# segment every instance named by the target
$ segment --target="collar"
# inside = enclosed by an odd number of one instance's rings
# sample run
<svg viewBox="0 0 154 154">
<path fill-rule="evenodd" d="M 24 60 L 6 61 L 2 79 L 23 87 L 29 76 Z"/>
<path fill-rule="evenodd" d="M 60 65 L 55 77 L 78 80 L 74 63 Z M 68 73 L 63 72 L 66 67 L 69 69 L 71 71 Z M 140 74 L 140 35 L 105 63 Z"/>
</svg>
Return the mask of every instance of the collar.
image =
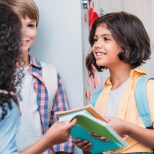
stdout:
<svg viewBox="0 0 154 154">
<path fill-rule="evenodd" d="M 40 69 L 42 69 L 42 67 L 40 61 L 34 57 L 30 56 L 29 55 L 30 62 L 30 66 L 32 66 L 36 67 Z"/>
<path fill-rule="evenodd" d="M 130 75 L 130 79 L 135 79 L 139 77 L 141 75 L 146 75 L 146 72 L 140 68 L 136 68 L 132 70 L 131 69 Z M 105 88 L 107 86 L 112 85 L 111 80 L 111 79 L 109 76 L 105 82 L 104 83 Z"/>
</svg>

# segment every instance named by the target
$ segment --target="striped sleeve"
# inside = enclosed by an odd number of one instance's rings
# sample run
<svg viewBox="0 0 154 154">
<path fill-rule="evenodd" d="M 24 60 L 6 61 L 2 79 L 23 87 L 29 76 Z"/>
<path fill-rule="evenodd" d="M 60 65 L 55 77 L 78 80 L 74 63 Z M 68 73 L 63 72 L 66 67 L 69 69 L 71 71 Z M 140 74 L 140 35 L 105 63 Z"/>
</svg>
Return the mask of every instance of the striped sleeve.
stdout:
<svg viewBox="0 0 154 154">
<path fill-rule="evenodd" d="M 57 112 L 58 111 L 65 111 L 69 109 L 68 103 L 65 92 L 63 84 L 61 79 L 59 75 L 58 76 L 58 87 L 56 95 L 54 99 L 53 106 L 53 111 Z M 72 140 L 71 135 L 68 140 L 65 143 L 61 144 L 55 145 L 52 147 L 54 152 L 56 153 L 62 151 L 60 152 L 73 153 L 74 147 L 73 143 L 72 145 Z M 57 122 L 58 118 L 54 115 L 52 119 L 51 124 L 52 124 L 56 122 Z"/>
</svg>

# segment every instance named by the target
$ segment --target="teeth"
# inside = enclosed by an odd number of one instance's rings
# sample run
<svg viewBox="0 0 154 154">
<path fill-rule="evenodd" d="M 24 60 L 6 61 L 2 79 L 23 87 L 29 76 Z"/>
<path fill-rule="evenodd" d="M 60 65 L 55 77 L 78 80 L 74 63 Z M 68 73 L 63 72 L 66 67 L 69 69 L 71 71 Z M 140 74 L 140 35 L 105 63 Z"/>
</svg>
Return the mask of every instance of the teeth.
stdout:
<svg viewBox="0 0 154 154">
<path fill-rule="evenodd" d="M 104 54 L 103 52 L 96 52 L 96 55 L 99 56 L 100 56 Z"/>
<path fill-rule="evenodd" d="M 101 56 L 103 54 L 101 53 L 96 53 L 97 56 Z"/>
</svg>

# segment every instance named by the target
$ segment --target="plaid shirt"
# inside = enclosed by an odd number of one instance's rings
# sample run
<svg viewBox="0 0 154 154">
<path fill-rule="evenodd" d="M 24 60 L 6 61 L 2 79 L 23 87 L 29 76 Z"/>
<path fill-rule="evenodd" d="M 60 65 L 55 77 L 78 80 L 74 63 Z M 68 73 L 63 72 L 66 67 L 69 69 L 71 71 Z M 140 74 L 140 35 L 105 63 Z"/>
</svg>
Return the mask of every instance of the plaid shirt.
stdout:
<svg viewBox="0 0 154 154">
<path fill-rule="evenodd" d="M 30 64 L 29 71 L 31 74 L 35 79 L 33 86 L 37 93 L 37 101 L 39 112 L 40 112 L 41 122 L 44 134 L 47 130 L 48 130 L 49 126 L 56 122 L 58 119 L 55 115 L 51 115 L 50 123 L 49 125 L 48 118 L 48 95 L 47 90 L 44 83 L 42 76 L 42 67 L 40 61 L 39 61 L 33 57 L 30 57 Z M 59 75 L 58 76 L 58 86 L 56 94 L 54 99 L 53 104 L 52 110 L 55 111 L 64 111 L 69 109 L 67 102 L 66 96 L 64 91 L 64 87 L 63 86 L 62 81 Z M 73 144 L 72 146 L 72 141 L 71 136 L 65 143 L 57 145 L 52 146 L 49 150 L 49 154 L 53 154 L 61 151 L 63 152 L 72 153 L 74 148 Z"/>
</svg>

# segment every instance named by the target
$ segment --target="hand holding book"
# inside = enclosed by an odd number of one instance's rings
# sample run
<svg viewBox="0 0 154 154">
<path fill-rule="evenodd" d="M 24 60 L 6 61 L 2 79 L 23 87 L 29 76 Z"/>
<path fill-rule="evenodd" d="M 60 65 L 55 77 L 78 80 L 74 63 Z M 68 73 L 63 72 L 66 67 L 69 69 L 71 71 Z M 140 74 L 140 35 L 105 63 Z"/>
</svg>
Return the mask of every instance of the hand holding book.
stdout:
<svg viewBox="0 0 154 154">
<path fill-rule="evenodd" d="M 92 143 L 92 147 L 90 150 L 90 152 L 95 153 L 99 153 L 112 150 L 123 147 L 123 146 L 127 146 L 127 142 L 122 139 L 108 124 L 106 119 L 99 115 L 92 106 L 89 105 L 78 109 L 62 112 L 55 113 L 59 118 L 60 121 L 66 120 L 70 121 L 74 118 L 77 118 L 77 122 L 75 126 L 71 129 L 71 133 L 72 137 L 76 139 L 86 140 L 80 143 L 78 143 L 79 145 L 84 144 L 86 145 L 85 141 Z M 93 133 L 98 135 L 99 136 L 104 137 L 110 141 L 105 142 L 97 138 L 92 135 L 90 135 L 90 132 L 94 132 Z M 90 145 L 87 144 L 88 148 Z"/>
<path fill-rule="evenodd" d="M 90 151 L 92 147 L 92 143 L 86 140 L 78 139 L 73 138 L 73 140 L 72 140 L 75 145 L 85 153 L 85 152 L 89 152 Z"/>
<path fill-rule="evenodd" d="M 76 146 L 84 151 L 84 153 L 90 151 L 92 147 L 92 143 L 87 141 L 88 140 L 74 139 L 73 137 L 73 142 Z M 89 134 L 100 140 L 104 141 L 105 142 L 109 141 L 109 140 L 101 136 L 98 136 L 98 135 L 91 132 L 89 132 Z"/>
</svg>

